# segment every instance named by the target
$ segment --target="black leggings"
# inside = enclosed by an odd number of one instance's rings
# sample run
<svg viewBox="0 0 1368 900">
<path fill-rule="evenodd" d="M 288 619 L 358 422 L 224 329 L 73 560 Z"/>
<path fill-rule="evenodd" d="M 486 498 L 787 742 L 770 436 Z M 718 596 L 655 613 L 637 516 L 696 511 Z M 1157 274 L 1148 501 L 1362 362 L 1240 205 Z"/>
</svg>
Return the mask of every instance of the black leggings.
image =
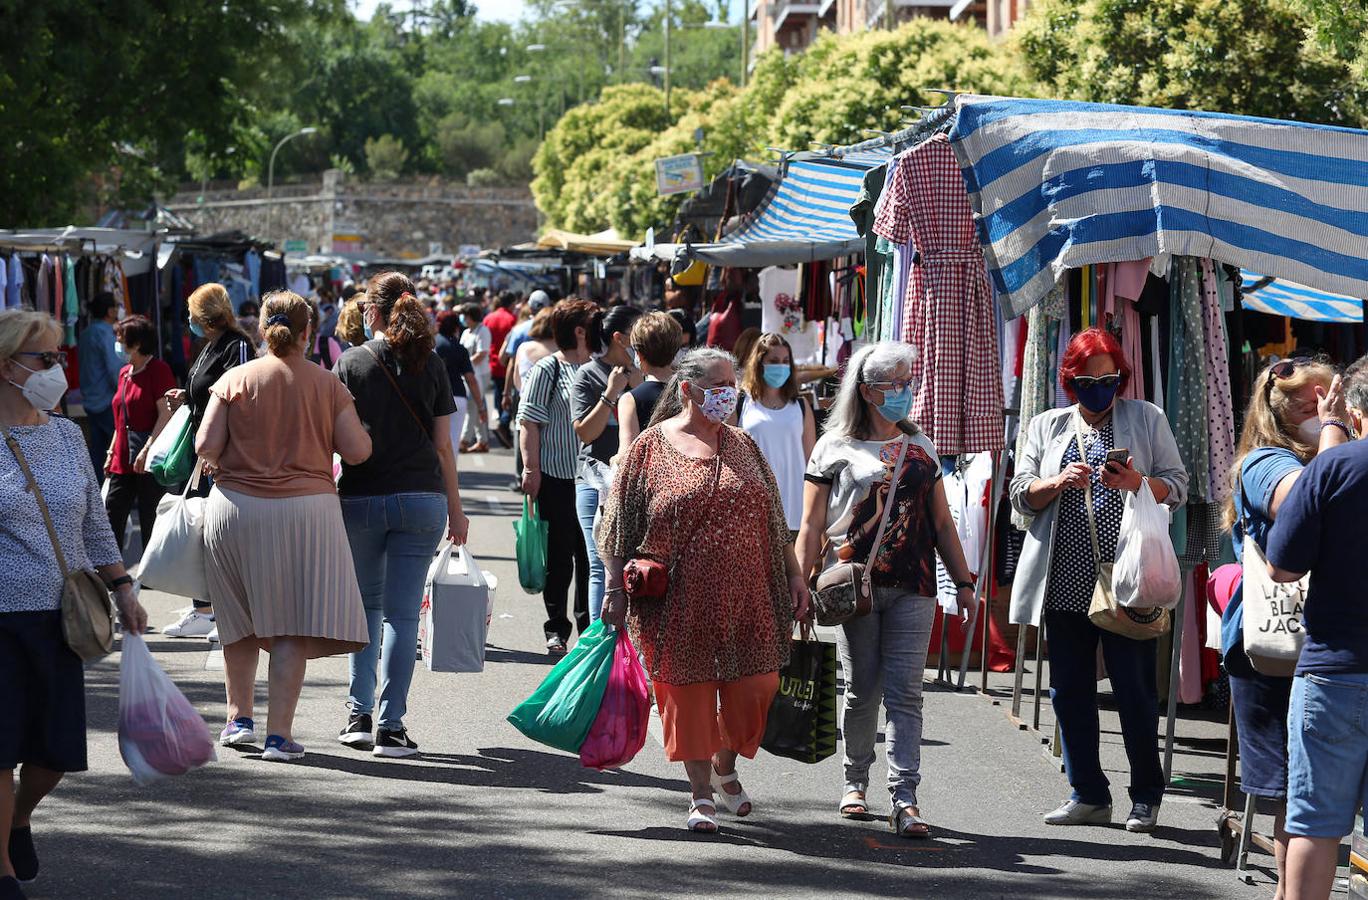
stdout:
<svg viewBox="0 0 1368 900">
<path fill-rule="evenodd" d="M 556 637 L 567 642 L 571 635 L 571 622 L 567 615 L 567 602 L 572 579 L 575 587 L 574 613 L 576 629 L 582 633 L 590 624 L 588 596 L 588 561 L 583 532 L 577 517 L 575 481 L 542 475 L 538 500 L 540 515 L 548 524 L 547 575 L 543 596 L 548 618 L 543 628 L 547 638 Z"/>
<path fill-rule="evenodd" d="M 145 550 L 155 522 L 157 505 L 166 490 L 149 474 L 113 474 L 109 477 L 109 488 L 105 505 L 112 529 L 121 549 L 123 548 L 129 515 L 136 504 L 138 511 L 142 546 Z"/>
</svg>

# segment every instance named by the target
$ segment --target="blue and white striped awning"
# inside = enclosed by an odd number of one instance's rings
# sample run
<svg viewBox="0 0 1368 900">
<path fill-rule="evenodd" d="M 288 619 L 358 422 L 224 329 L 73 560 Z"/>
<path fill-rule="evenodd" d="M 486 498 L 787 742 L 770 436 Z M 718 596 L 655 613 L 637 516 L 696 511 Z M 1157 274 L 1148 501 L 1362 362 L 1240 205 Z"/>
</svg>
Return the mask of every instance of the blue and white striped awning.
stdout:
<svg viewBox="0 0 1368 900">
<path fill-rule="evenodd" d="M 748 222 L 716 243 L 690 246 L 689 256 L 716 265 L 752 267 L 823 260 L 864 251 L 864 240 L 858 233 L 848 211 L 858 198 L 866 171 L 887 161 L 888 155 L 872 153 L 845 159 L 816 158 L 789 160 L 783 176 L 770 196 Z"/>
<path fill-rule="evenodd" d="M 1322 292 L 1299 285 L 1244 271 L 1242 285 L 1242 305 L 1247 309 L 1275 315 L 1328 323 L 1360 323 L 1364 321 L 1363 301 L 1350 297 Z"/>
<path fill-rule="evenodd" d="M 1166 253 L 1211 258 L 1321 290 L 1349 296 L 1368 296 L 1368 131 L 1218 114 L 1073 102 L 962 96 L 951 136 L 977 218 L 989 268 L 1008 316 L 1020 314 L 1042 300 L 1067 269 L 1089 264 L 1135 260 Z"/>
</svg>

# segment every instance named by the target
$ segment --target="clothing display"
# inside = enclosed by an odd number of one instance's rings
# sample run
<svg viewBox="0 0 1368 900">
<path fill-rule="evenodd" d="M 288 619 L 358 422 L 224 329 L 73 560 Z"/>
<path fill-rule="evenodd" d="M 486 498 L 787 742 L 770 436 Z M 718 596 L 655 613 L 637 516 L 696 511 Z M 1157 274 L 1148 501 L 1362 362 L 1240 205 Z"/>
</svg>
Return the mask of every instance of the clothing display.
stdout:
<svg viewBox="0 0 1368 900">
<path fill-rule="evenodd" d="M 1181 456 L 1189 474 L 1190 497 L 1194 500 L 1210 499 L 1211 479 L 1206 392 L 1207 369 L 1205 353 L 1200 260 L 1188 257 L 1174 259 L 1171 283 L 1172 326 L 1168 368 L 1169 373 L 1166 410 Z"/>
<path fill-rule="evenodd" d="M 1223 502 L 1230 495 L 1230 483 L 1226 473 L 1230 472 L 1235 460 L 1235 440 L 1228 349 L 1222 309 L 1233 294 L 1230 283 L 1209 259 L 1201 259 L 1200 263 L 1202 284 L 1203 340 L 1206 380 L 1207 464 L 1210 475 L 1210 488 L 1206 498 L 1217 503 Z"/>
<path fill-rule="evenodd" d="M 771 267 L 760 270 L 758 278 L 761 307 L 761 330 L 766 333 L 774 333 L 783 336 L 790 344 L 794 363 L 799 365 L 815 363 L 817 355 L 817 328 L 807 318 L 798 297 L 800 270 L 796 267 Z"/>
<path fill-rule="evenodd" d="M 992 455 L 987 452 L 961 458 L 961 464 L 943 478 L 947 500 L 969 571 L 975 573 L 982 571 L 988 515 L 989 491 L 992 478 Z M 937 553 L 937 599 L 941 608 L 952 615 L 958 612 L 957 589 L 944 563 Z"/>
</svg>

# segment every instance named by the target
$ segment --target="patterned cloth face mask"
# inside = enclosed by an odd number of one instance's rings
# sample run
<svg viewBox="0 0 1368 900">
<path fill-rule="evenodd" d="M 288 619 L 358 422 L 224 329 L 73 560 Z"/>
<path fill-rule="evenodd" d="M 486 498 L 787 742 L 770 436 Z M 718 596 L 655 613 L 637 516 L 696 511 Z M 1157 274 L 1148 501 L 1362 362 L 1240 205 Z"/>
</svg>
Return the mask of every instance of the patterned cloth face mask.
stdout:
<svg viewBox="0 0 1368 900">
<path fill-rule="evenodd" d="M 738 398 L 737 388 L 733 386 L 724 386 L 714 388 L 700 389 L 703 395 L 703 399 L 700 405 L 701 410 L 706 417 L 714 422 L 721 423 L 730 417 L 736 409 Z"/>
</svg>

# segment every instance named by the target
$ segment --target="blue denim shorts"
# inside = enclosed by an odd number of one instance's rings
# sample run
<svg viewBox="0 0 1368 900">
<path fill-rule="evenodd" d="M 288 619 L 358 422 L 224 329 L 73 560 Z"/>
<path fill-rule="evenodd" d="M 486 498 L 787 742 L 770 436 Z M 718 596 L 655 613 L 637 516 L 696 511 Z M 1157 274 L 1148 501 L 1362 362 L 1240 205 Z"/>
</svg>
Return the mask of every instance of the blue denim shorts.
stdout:
<svg viewBox="0 0 1368 900">
<path fill-rule="evenodd" d="M 1291 836 L 1340 838 L 1352 832 L 1358 812 L 1368 798 L 1368 673 L 1324 675 L 1306 674 L 1294 679 L 1288 718 L 1289 766 L 1286 829 Z"/>
</svg>

